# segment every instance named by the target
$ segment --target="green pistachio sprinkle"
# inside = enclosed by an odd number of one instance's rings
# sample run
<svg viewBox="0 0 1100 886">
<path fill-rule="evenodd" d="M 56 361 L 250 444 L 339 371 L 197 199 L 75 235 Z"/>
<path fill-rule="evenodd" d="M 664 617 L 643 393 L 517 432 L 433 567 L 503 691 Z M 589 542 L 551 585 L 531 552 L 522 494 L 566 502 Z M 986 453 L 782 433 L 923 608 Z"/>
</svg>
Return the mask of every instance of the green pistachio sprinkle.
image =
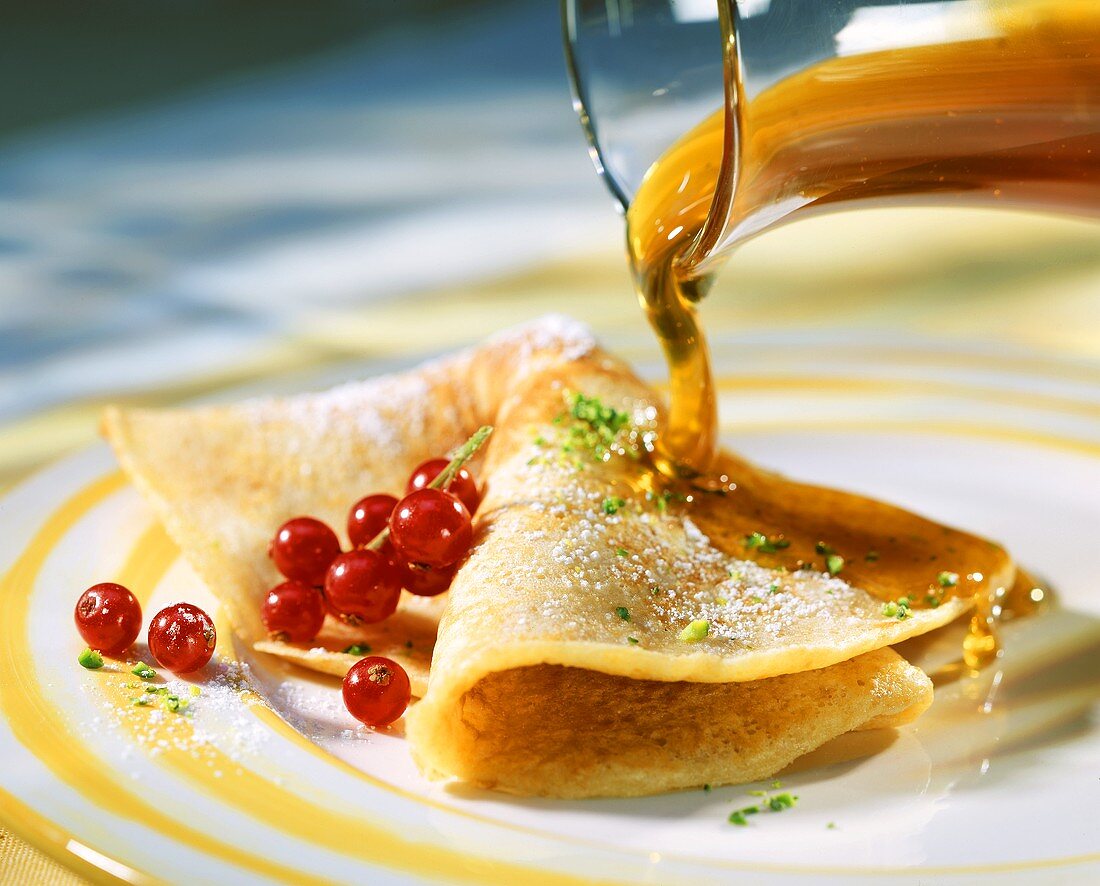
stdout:
<svg viewBox="0 0 1100 886">
<path fill-rule="evenodd" d="M 604 405 L 598 398 L 586 396 L 578 392 L 566 396 L 570 416 L 574 419 L 574 423 L 568 430 L 566 439 L 561 449 L 568 454 L 577 451 L 587 452 L 599 460 L 606 460 L 615 448 L 619 433 L 630 424 L 629 413 Z"/>
<path fill-rule="evenodd" d="M 164 699 L 164 706 L 169 712 L 177 713 L 188 706 L 188 702 L 174 694 L 167 694 Z"/>
<path fill-rule="evenodd" d="M 627 638 L 628 643 L 632 645 L 636 645 L 640 642 L 639 641 L 636 637 L 631 636 Z"/>
<path fill-rule="evenodd" d="M 352 644 L 343 650 L 344 654 L 356 655 L 359 656 L 365 655 L 371 652 L 371 647 L 366 644 Z"/>
<path fill-rule="evenodd" d="M 882 612 L 885 617 L 903 620 L 910 616 L 910 610 L 911 602 L 908 597 L 901 597 L 896 601 L 891 601 L 884 604 Z"/>
<path fill-rule="evenodd" d="M 946 588 L 955 587 L 958 583 L 959 576 L 958 573 L 946 571 L 941 571 L 937 578 L 938 583 L 941 587 Z"/>
<path fill-rule="evenodd" d="M 925 598 L 925 602 L 930 608 L 935 609 L 939 607 L 942 601 L 940 597 L 934 594 L 928 594 Z"/>
<path fill-rule="evenodd" d="M 729 822 L 736 825 L 744 826 L 748 825 L 747 816 L 758 814 L 761 809 L 757 806 L 749 806 L 742 809 L 732 812 L 729 817 Z"/>
<path fill-rule="evenodd" d="M 625 549 L 620 547 L 616 548 L 616 552 L 617 556 L 621 557 L 625 557 L 629 556 L 629 552 Z"/>
<path fill-rule="evenodd" d="M 827 556 L 826 561 L 827 571 L 831 576 L 835 576 L 840 573 L 844 566 L 845 562 L 843 557 L 834 553 Z"/>
<path fill-rule="evenodd" d="M 151 703 L 152 699 L 147 696 L 143 695 L 131 699 L 131 704 L 134 706 L 147 706 Z"/>
<path fill-rule="evenodd" d="M 706 620 L 693 620 L 679 633 L 679 640 L 687 642 L 698 642 L 705 638 L 709 633 L 709 622 Z"/>
<path fill-rule="evenodd" d="M 624 499 L 620 497 L 607 497 L 602 504 L 602 508 L 605 514 L 610 515 L 616 514 L 626 503 Z"/>
<path fill-rule="evenodd" d="M 78 655 L 78 663 L 83 667 L 90 670 L 99 669 L 104 665 L 104 660 L 101 654 L 97 651 L 87 647 Z"/>
<path fill-rule="evenodd" d="M 615 613 L 621 620 L 626 621 L 630 621 L 630 614 L 628 608 L 620 606 L 615 609 Z"/>
<path fill-rule="evenodd" d="M 763 553 L 775 553 L 790 546 L 790 541 L 782 538 L 771 539 L 766 535 L 759 532 L 754 532 L 743 537 L 743 543 L 745 547 L 751 550 L 758 550 Z"/>
<path fill-rule="evenodd" d="M 708 783 L 704 783 L 703 788 L 704 792 L 708 792 L 708 794 L 711 790 L 711 785 Z"/>
<path fill-rule="evenodd" d="M 140 661 L 131 669 L 131 673 L 144 680 L 154 679 L 157 675 L 156 671 L 151 667 L 145 663 Z"/>
<path fill-rule="evenodd" d="M 797 803 L 798 797 L 785 792 L 771 797 L 768 802 L 769 807 L 773 812 L 777 812 L 794 807 Z"/>
</svg>

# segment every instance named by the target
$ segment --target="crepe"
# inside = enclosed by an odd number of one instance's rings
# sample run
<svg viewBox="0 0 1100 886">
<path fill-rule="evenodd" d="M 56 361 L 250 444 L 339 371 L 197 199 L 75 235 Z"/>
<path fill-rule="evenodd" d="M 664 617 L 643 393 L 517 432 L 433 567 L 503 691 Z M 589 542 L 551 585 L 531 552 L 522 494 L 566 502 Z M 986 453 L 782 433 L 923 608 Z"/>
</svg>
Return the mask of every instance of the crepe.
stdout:
<svg viewBox="0 0 1100 886">
<path fill-rule="evenodd" d="M 797 484 L 726 455 L 721 492 L 668 483 L 648 467 L 647 455 L 662 416 L 656 394 L 573 323 L 556 318 L 496 337 L 481 347 L 400 375 L 344 386 L 329 393 L 192 410 L 108 412 L 104 426 L 124 468 L 152 501 L 189 560 L 229 607 L 236 628 L 248 641 L 318 669 L 340 674 L 355 658 L 265 643 L 257 612 L 264 591 L 278 580 L 266 556 L 266 542 L 280 521 L 309 513 L 340 527 L 350 502 L 370 491 L 395 491 L 417 462 L 449 450 L 483 423 L 497 427 L 478 473 L 486 484 L 474 548 L 443 599 L 403 602 L 397 621 L 366 633 L 409 668 L 420 701 L 405 716 L 413 756 L 426 774 L 516 793 L 571 797 L 632 795 L 764 777 L 844 731 L 906 722 L 931 703 L 930 680 L 886 647 L 950 622 L 970 606 L 970 596 L 1010 582 L 1015 568 L 1001 547 L 866 498 Z M 411 616 L 420 619 L 420 657 L 411 657 L 401 641 L 400 624 Z M 445 600 L 426 688 L 423 684 L 424 640 Z M 338 651 L 348 634 L 321 644 Z"/>
</svg>

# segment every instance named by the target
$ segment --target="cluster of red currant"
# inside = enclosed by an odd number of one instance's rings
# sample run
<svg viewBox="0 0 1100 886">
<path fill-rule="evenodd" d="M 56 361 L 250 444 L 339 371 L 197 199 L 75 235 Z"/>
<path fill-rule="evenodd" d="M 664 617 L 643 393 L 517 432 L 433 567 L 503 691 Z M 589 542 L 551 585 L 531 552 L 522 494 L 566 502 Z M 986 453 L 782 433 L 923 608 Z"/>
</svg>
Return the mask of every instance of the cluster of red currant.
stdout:
<svg viewBox="0 0 1100 886">
<path fill-rule="evenodd" d="M 445 459 L 432 459 L 421 464 L 407 481 L 407 494 L 401 500 L 386 494 L 370 494 L 352 505 L 347 521 L 347 533 L 353 549 L 343 553 L 335 532 L 323 522 L 311 517 L 297 517 L 281 525 L 270 544 L 269 554 L 286 581 L 269 591 L 260 613 L 271 638 L 294 642 L 310 642 L 317 636 L 327 611 L 350 625 L 381 622 L 395 611 L 402 587 L 420 596 L 434 596 L 448 589 L 459 561 L 467 552 L 472 540 L 471 514 L 476 510 L 480 498 L 475 480 L 466 468 L 458 468 L 444 489 L 430 486 L 449 464 Z"/>
<path fill-rule="evenodd" d="M 291 642 L 310 642 L 317 636 L 328 612 L 350 625 L 380 623 L 395 612 L 402 588 L 419 596 L 434 596 L 448 590 L 460 560 L 469 552 L 473 537 L 471 517 L 481 501 L 476 481 L 463 464 L 492 431 L 486 427 L 473 436 L 454 459 L 432 459 L 421 464 L 408 479 L 404 498 L 372 493 L 353 504 L 346 521 L 351 550 L 343 553 L 335 532 L 321 520 L 304 516 L 291 519 L 280 527 L 269 545 L 269 556 L 286 580 L 268 592 L 260 613 L 270 637 Z M 357 661 L 344 679 L 343 694 L 348 711 L 367 726 L 384 726 L 402 716 L 411 696 L 408 675 L 398 663 L 378 655 Z"/>
<path fill-rule="evenodd" d="M 395 612 L 402 588 L 420 596 L 435 596 L 449 588 L 459 561 L 468 553 L 473 537 L 471 518 L 481 500 L 475 479 L 462 465 L 490 435 L 492 428 L 484 426 L 450 459 L 432 459 L 421 464 L 408 480 L 404 499 L 376 493 L 359 500 L 348 514 L 347 531 L 353 549 L 342 553 L 338 538 L 328 525 L 311 517 L 296 517 L 280 527 L 269 547 L 269 554 L 286 581 L 269 591 L 261 610 L 262 621 L 272 637 L 294 642 L 309 642 L 316 637 L 328 612 L 350 624 L 378 623 Z M 128 589 L 112 582 L 91 586 L 78 600 L 74 615 L 78 630 L 91 649 L 111 655 L 122 655 L 138 637 L 142 621 L 141 605 Z M 398 663 L 378 655 L 357 661 L 345 677 L 342 696 L 349 713 L 368 726 L 385 726 L 402 716 L 412 696 L 408 675 Z M 185 602 L 162 609 L 149 625 L 148 645 L 158 664 L 177 674 L 198 670 L 210 660 L 217 640 L 214 624 L 205 611 Z M 100 667 L 102 657 L 88 659 L 85 667 Z"/>
<path fill-rule="evenodd" d="M 142 614 L 140 603 L 126 587 L 113 583 L 101 583 L 88 588 L 78 599 L 74 612 L 74 619 L 79 633 L 91 649 L 114 656 L 120 656 L 135 642 L 141 630 Z M 189 673 L 202 667 L 211 659 L 216 643 L 216 632 L 212 619 L 201 609 L 189 603 L 178 603 L 160 610 L 150 623 L 148 633 L 148 644 L 150 651 L 159 664 L 174 673 Z"/>
</svg>

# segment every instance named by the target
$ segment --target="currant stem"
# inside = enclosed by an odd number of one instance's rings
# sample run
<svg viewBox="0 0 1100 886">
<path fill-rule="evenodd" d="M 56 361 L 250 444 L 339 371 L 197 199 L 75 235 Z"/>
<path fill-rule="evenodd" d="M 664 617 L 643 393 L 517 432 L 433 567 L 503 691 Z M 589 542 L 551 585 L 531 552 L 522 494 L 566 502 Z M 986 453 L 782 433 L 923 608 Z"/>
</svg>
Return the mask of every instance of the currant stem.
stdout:
<svg viewBox="0 0 1100 886">
<path fill-rule="evenodd" d="M 454 477 L 461 468 L 477 451 L 488 439 L 493 432 L 493 426 L 487 425 L 478 429 L 462 446 L 458 448 L 448 464 L 425 488 L 439 489 L 445 487 Z M 380 549 L 389 536 L 389 527 L 385 526 L 368 544 L 367 549 L 376 551 Z"/>
</svg>

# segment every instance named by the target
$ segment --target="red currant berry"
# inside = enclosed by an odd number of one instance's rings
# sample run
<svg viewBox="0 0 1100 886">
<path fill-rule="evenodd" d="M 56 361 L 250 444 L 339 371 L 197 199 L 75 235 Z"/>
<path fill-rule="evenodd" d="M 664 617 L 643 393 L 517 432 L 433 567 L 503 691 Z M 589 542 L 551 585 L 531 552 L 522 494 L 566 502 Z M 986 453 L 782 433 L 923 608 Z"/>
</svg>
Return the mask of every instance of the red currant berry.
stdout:
<svg viewBox="0 0 1100 886">
<path fill-rule="evenodd" d="M 400 576 L 390 559 L 381 552 L 367 549 L 359 549 L 340 555 L 331 565 L 325 578 L 325 594 L 329 609 L 342 620 L 349 624 L 376 623 L 388 618 L 396 609 L 400 596 Z"/>
<path fill-rule="evenodd" d="M 348 672 L 343 681 L 342 694 L 345 705 L 350 714 L 365 725 L 376 727 L 388 725 L 403 715 L 410 701 L 411 691 L 408 675 L 400 665 L 385 657 L 369 656 L 356 663 Z"/>
<path fill-rule="evenodd" d="M 101 583 L 88 588 L 78 599 L 74 612 L 74 619 L 79 633 L 90 648 L 110 654 L 117 654 L 126 650 L 136 639 L 140 631 L 142 619 L 141 607 L 134 595 L 126 587 L 113 583 Z"/>
<path fill-rule="evenodd" d="M 394 496 L 383 494 L 368 495 L 356 503 L 349 513 L 347 524 L 348 535 L 353 548 L 364 547 L 381 531 L 386 527 L 390 514 L 398 502 Z"/>
<path fill-rule="evenodd" d="M 464 505 L 455 497 L 441 490 L 426 488 L 412 492 L 400 501 L 390 517 L 390 537 L 399 554 L 408 562 L 430 567 L 444 567 L 453 564 L 466 554 L 472 544 L 472 530 L 470 514 Z"/>
<path fill-rule="evenodd" d="M 269 547 L 269 555 L 279 570 L 286 578 L 319 587 L 323 582 L 328 567 L 340 553 L 340 545 L 336 535 L 325 523 L 310 517 L 298 517 L 288 521 L 280 527 Z"/>
<path fill-rule="evenodd" d="M 150 623 L 148 634 L 149 649 L 158 663 L 174 673 L 188 673 L 202 667 L 211 659 L 216 643 L 216 632 L 213 621 L 202 609 L 187 603 L 179 603 L 162 609 Z"/>
<path fill-rule="evenodd" d="M 402 585 L 404 589 L 415 595 L 427 597 L 435 596 L 449 589 L 454 576 L 457 570 L 457 564 L 441 568 L 427 568 L 411 564 L 404 564 L 401 570 Z"/>
<path fill-rule="evenodd" d="M 321 629 L 326 613 L 325 601 L 320 591 L 314 587 L 298 582 L 289 581 L 279 585 L 269 591 L 262 606 L 261 615 L 265 627 L 272 638 L 290 642 L 308 642 L 313 640 Z"/>
<path fill-rule="evenodd" d="M 444 489 L 459 499 L 464 504 L 471 515 L 475 513 L 480 502 L 480 494 L 475 479 L 466 468 L 461 467 Z M 447 459 L 432 459 L 422 463 L 411 475 L 406 487 L 406 494 L 428 486 L 449 463 Z"/>
</svg>

